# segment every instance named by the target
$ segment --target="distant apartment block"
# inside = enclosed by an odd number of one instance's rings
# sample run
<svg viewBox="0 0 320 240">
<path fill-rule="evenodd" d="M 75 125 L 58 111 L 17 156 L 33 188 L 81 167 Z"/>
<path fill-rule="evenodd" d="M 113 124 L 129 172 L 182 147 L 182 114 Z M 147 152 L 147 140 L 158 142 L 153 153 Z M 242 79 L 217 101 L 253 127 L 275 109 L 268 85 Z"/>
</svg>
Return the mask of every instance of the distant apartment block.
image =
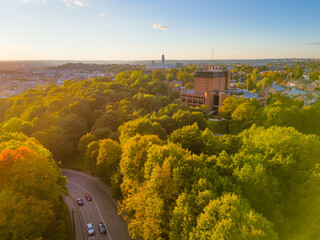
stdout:
<svg viewBox="0 0 320 240">
<path fill-rule="evenodd" d="M 190 90 L 180 90 L 180 98 L 181 102 L 193 107 L 197 107 L 202 105 L 206 105 L 209 110 L 218 110 L 218 108 L 222 106 L 224 100 L 231 95 L 235 95 L 242 96 L 246 98 L 256 98 L 261 106 L 265 106 L 267 99 L 267 93 L 252 93 L 248 91 L 240 89 L 230 89 L 230 81 L 231 75 L 230 71 L 217 70 L 210 68 L 212 69 L 199 71 L 195 73 L 194 78 L 194 89 Z"/>
</svg>

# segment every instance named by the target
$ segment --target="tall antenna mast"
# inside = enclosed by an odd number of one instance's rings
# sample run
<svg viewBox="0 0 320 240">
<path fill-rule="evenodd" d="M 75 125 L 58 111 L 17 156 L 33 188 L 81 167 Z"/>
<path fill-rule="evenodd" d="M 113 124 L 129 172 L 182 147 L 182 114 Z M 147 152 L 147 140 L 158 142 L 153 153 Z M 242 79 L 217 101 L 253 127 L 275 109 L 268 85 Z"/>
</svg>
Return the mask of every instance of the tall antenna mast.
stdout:
<svg viewBox="0 0 320 240">
<path fill-rule="evenodd" d="M 211 57 L 211 64 L 210 68 L 213 68 L 213 64 L 214 66 L 213 61 L 213 52 L 214 54 L 213 48 L 213 44 L 212 42 L 212 46 Z M 209 69 L 212 70 L 214 69 Z"/>
</svg>

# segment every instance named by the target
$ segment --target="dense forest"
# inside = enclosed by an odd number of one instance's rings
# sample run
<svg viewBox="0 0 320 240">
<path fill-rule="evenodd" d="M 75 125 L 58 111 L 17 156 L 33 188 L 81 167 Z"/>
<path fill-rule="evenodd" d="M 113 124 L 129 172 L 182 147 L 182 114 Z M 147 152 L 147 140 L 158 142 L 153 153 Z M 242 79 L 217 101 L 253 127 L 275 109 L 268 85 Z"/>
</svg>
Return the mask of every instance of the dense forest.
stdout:
<svg viewBox="0 0 320 240">
<path fill-rule="evenodd" d="M 108 64 L 104 65 L 100 64 L 96 64 L 72 63 L 68 63 L 66 64 L 60 65 L 56 67 L 53 67 L 49 68 L 49 69 L 62 71 L 60 70 L 80 71 L 89 72 L 100 71 L 106 73 L 118 73 L 129 70 L 142 70 L 142 67 L 138 65 L 122 64 Z"/>
<path fill-rule="evenodd" d="M 0 100 L 1 133 L 0 138 L 0 210 L 5 218 L 0 224 L 0 231 L 6 239 L 67 239 L 62 195 L 66 194 L 65 183 L 57 166 L 73 167 L 101 177 L 110 185 L 112 194 L 119 204 L 119 212 L 128 222 L 129 233 L 133 239 L 294 239 L 319 239 L 318 219 L 320 215 L 320 171 L 319 167 L 320 145 L 320 102 L 305 108 L 303 103 L 281 95 L 270 95 L 267 107 L 261 108 L 256 100 L 233 97 L 228 97 L 218 114 L 226 120 L 217 123 L 209 121 L 206 107 L 193 108 L 180 103 L 178 92 L 170 90 L 167 83 L 175 79 L 181 80 L 186 88 L 192 88 L 194 66 L 166 71 L 155 70 L 148 74 L 135 70 L 120 72 L 115 79 L 99 78 L 82 81 L 65 81 L 62 87 L 52 85 L 43 90 L 30 90 L 18 96 Z M 42 225 L 34 232 L 12 228 L 19 219 L 19 224 L 39 224 L 28 220 L 32 214 L 39 216 L 33 220 Z M 53 187 L 43 189 L 42 177 Z M 52 238 L 50 232 L 55 232 L 60 237 Z M 22 208 L 26 217 L 19 216 Z M 223 133 L 222 137 L 214 134 Z"/>
</svg>

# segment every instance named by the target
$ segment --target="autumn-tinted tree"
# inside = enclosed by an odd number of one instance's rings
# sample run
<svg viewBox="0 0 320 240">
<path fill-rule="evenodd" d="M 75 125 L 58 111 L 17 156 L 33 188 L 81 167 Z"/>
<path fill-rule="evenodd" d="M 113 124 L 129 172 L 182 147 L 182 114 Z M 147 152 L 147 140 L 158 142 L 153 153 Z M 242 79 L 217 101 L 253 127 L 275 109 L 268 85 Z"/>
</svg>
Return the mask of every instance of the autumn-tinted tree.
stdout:
<svg viewBox="0 0 320 240">
<path fill-rule="evenodd" d="M 149 148 L 155 145 L 162 145 L 162 140 L 160 140 L 158 136 L 152 135 L 147 135 L 143 136 L 139 135 L 135 135 L 137 136 L 131 138 L 127 141 L 123 147 L 123 152 L 120 164 L 121 173 L 122 173 L 125 179 L 130 179 L 139 182 L 144 182 L 144 165 L 147 159 L 147 154 Z"/>
<path fill-rule="evenodd" d="M 43 236 L 54 235 L 60 239 L 66 239 L 65 230 L 65 224 L 61 218 L 65 213 L 60 211 L 64 203 L 60 196 L 66 192 L 64 185 L 67 180 L 61 176 L 61 172 L 58 168 L 48 152 L 39 145 L 36 141 L 32 140 L 29 143 L 26 137 L 26 145 L 31 145 L 34 150 L 21 146 L 25 143 L 11 138 L 23 139 L 23 135 L 7 135 L 7 138 L 13 139 L 7 142 L 3 141 L 0 148 L 4 149 L 0 153 L 0 211 L 4 221 L 0 221 L 0 231 L 3 239 L 37 239 Z M 56 221 L 60 221 L 59 229 L 54 225 Z"/>
<path fill-rule="evenodd" d="M 93 141 L 87 146 L 84 157 L 84 169 L 89 170 L 90 170 L 91 173 L 94 173 L 96 168 L 97 159 L 99 152 L 99 141 Z"/>
<path fill-rule="evenodd" d="M 0 230 L 1 238 L 5 240 L 13 239 L 11 240 L 28 239 L 33 240 L 42 239 L 41 236 L 43 236 L 54 217 L 54 214 L 50 205 L 47 201 L 38 199 L 32 196 L 25 196 L 21 195 L 16 192 L 6 190 L 1 192 L 0 193 L 0 211 L 3 219 L 0 223 Z"/>
<path fill-rule="evenodd" d="M 78 148 L 78 149 L 82 155 L 84 155 L 88 145 L 92 142 L 95 141 L 95 137 L 90 133 L 86 133 L 88 134 L 83 135 L 79 141 Z"/>
<path fill-rule="evenodd" d="M 96 171 L 100 176 L 104 178 L 109 182 L 114 173 L 116 172 L 120 162 L 122 150 L 120 144 L 117 142 L 110 139 L 99 140 L 99 151 L 97 159 L 96 167 Z"/>
</svg>

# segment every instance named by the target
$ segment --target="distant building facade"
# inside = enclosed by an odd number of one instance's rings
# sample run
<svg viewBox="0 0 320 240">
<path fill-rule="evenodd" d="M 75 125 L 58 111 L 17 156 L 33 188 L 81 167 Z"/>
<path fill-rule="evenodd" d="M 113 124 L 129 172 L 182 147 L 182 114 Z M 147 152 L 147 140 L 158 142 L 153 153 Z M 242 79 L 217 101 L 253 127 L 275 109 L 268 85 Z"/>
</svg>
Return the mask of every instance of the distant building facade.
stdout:
<svg viewBox="0 0 320 240">
<path fill-rule="evenodd" d="M 151 61 L 150 67 L 149 65 L 150 70 L 160 70 L 173 69 L 178 68 L 183 66 L 184 65 L 180 63 L 172 64 L 166 64 L 165 61 L 165 55 L 163 54 L 161 59 L 161 63 L 156 63 L 155 61 Z"/>
</svg>

